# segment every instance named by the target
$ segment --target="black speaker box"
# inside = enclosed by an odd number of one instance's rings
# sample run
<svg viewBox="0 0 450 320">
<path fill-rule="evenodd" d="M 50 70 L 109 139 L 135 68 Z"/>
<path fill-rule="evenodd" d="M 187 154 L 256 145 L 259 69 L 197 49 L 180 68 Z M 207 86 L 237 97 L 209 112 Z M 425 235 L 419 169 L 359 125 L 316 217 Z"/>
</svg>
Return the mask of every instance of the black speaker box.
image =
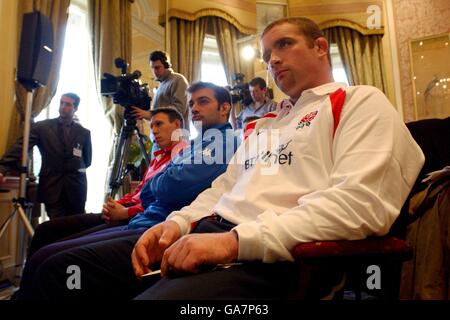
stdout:
<svg viewBox="0 0 450 320">
<path fill-rule="evenodd" d="M 18 63 L 17 78 L 20 83 L 29 91 L 40 86 L 46 86 L 51 66 L 53 50 L 53 29 L 51 21 L 44 15 L 38 11 L 23 14 L 19 59 Z"/>
</svg>

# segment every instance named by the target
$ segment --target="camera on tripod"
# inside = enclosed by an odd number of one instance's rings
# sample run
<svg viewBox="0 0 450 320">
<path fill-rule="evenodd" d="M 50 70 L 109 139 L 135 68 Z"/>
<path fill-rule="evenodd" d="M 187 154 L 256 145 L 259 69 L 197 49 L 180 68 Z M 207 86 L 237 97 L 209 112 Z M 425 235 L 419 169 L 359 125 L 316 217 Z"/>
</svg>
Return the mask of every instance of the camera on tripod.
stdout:
<svg viewBox="0 0 450 320">
<path fill-rule="evenodd" d="M 240 102 L 242 106 L 243 105 L 248 105 L 252 103 L 253 102 L 252 98 L 250 94 L 249 87 L 248 83 L 244 82 L 244 74 L 240 73 L 235 73 L 232 77 L 233 83 L 234 81 L 234 86 L 232 87 L 230 92 L 233 104 Z"/>
<path fill-rule="evenodd" d="M 129 64 L 124 59 L 120 58 L 115 58 L 115 66 L 121 69 L 121 75 L 117 76 L 111 75 L 113 74 L 104 73 L 104 78 L 101 79 L 101 94 L 104 96 L 112 96 L 114 104 L 119 104 L 126 108 L 126 112 L 132 106 L 134 106 L 144 110 L 149 110 L 151 99 L 149 95 L 148 84 L 142 84 L 139 79 L 141 76 L 141 72 L 137 70 L 130 74 L 127 73 Z"/>
<path fill-rule="evenodd" d="M 112 167 L 109 178 L 109 195 L 113 198 L 119 188 L 123 183 L 125 177 L 134 165 L 129 163 L 130 157 L 130 151 L 132 143 L 132 135 L 136 136 L 138 145 L 141 152 L 147 165 L 151 162 L 146 150 L 144 139 L 136 125 L 136 119 L 132 116 L 131 107 L 133 106 L 145 110 L 149 110 L 151 101 L 147 84 L 142 84 L 140 80 L 141 72 L 137 70 L 128 75 L 128 64 L 123 58 L 116 58 L 115 63 L 116 67 L 121 69 L 121 75 L 115 76 L 104 72 L 104 78 L 101 79 L 101 94 L 104 96 L 112 96 L 114 104 L 119 104 L 125 108 L 124 117 L 124 122 L 119 135 L 116 140 Z"/>
</svg>

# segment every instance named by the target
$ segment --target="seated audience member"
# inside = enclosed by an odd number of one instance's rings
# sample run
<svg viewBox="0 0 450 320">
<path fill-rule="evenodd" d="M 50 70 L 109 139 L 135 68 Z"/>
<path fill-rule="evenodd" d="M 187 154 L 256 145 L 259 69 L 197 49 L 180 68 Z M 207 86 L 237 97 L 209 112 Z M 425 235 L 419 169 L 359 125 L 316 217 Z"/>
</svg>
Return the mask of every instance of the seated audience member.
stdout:
<svg viewBox="0 0 450 320">
<path fill-rule="evenodd" d="M 154 153 L 154 157 L 146 171 L 143 179 L 133 192 L 125 195 L 117 201 L 110 198 L 103 206 L 102 214 L 82 214 L 52 219 L 41 224 L 37 227 L 31 242 L 28 254 L 29 257 L 42 247 L 56 241 L 65 240 L 78 237 L 108 228 L 127 224 L 129 220 L 137 214 L 144 211 L 144 209 L 141 204 L 140 195 L 142 188 L 146 182 L 159 172 L 165 168 L 171 159 L 185 147 L 187 146 L 187 142 L 180 138 L 172 137 L 175 130 L 182 128 L 182 116 L 174 108 L 163 108 L 159 110 L 152 112 L 151 119 L 151 130 L 153 134 L 158 136 L 158 140 L 155 142 L 161 150 Z"/>
<path fill-rule="evenodd" d="M 89 250 L 78 249 L 69 256 L 55 256 L 46 261 L 38 271 L 34 288 L 34 297 L 42 299 L 61 299 L 103 297 L 129 297 L 143 290 L 135 299 L 276 299 L 285 298 L 298 284 L 298 265 L 294 263 L 291 251 L 296 245 L 303 242 L 345 239 L 360 239 L 368 236 L 386 234 L 397 216 L 424 162 L 423 154 L 388 100 L 378 89 L 368 86 L 348 86 L 333 82 L 328 43 L 319 27 L 310 19 L 293 17 L 274 21 L 262 32 L 261 43 L 264 60 L 278 87 L 295 103 L 291 109 L 256 121 L 255 130 L 237 151 L 225 173 L 215 180 L 210 188 L 201 193 L 190 205 L 171 213 L 165 221 L 147 230 L 134 245 L 135 239 L 123 245 L 125 253 L 106 260 L 96 247 Z M 78 265 L 87 275 L 83 280 L 83 290 L 68 290 L 66 286 L 67 266 Z M 160 263 L 162 279 L 150 282 L 139 278 L 154 268 Z M 233 262 L 242 263 L 224 269 L 212 267 Z M 132 250 L 131 261 L 125 257 Z"/>
<path fill-rule="evenodd" d="M 98 294 L 97 284 L 101 285 L 104 292 L 101 297 L 111 290 L 110 281 L 114 281 L 118 289 L 113 295 L 119 296 L 130 291 L 132 287 L 127 288 L 126 281 L 120 280 L 123 276 L 122 271 L 124 267 L 122 263 L 131 266 L 129 259 L 134 243 L 147 228 L 164 220 L 171 211 L 178 210 L 192 202 L 200 192 L 210 187 L 213 180 L 224 172 L 238 145 L 238 141 L 231 126 L 227 121 L 231 106 L 231 99 L 229 94 L 225 89 L 210 83 L 199 82 L 191 86 L 188 91 L 191 97 L 190 104 L 193 120 L 198 127 L 200 134 L 195 140 L 169 163 L 166 168 L 151 178 L 142 189 L 140 196 L 145 211 L 131 219 L 125 230 L 104 232 L 100 234 L 91 234 L 78 239 L 56 243 L 41 249 L 31 259 L 44 255 L 26 280 L 26 289 L 23 294 L 18 297 L 23 299 L 40 298 L 35 294 L 30 296 L 29 288 L 40 283 L 41 271 L 49 266 L 58 268 L 66 265 L 65 259 L 80 259 L 81 267 L 86 274 L 91 273 L 94 277 L 87 276 L 84 280 L 92 279 L 96 285 L 86 284 L 80 297 Z M 105 278 L 95 278 L 96 272 L 100 270 L 102 262 L 114 264 L 117 268 L 114 273 L 104 270 L 100 272 Z M 130 273 L 132 282 L 136 283 L 134 276 Z M 160 137 L 155 134 L 156 142 Z M 93 253 L 95 257 L 87 257 Z"/>
</svg>

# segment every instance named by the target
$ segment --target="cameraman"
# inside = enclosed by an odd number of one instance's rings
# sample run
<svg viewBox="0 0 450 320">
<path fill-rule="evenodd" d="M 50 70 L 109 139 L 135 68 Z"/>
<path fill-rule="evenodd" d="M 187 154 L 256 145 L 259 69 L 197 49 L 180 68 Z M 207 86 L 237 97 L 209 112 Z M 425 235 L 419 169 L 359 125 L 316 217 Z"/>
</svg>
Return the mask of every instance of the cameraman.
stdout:
<svg viewBox="0 0 450 320">
<path fill-rule="evenodd" d="M 265 80 L 260 77 L 256 77 L 249 82 L 249 90 L 253 101 L 251 104 L 244 106 L 244 108 L 239 114 L 236 119 L 235 129 L 243 129 L 243 121 L 248 117 L 253 116 L 262 117 L 267 113 L 276 110 L 276 103 L 267 96 L 267 86 Z"/>
<path fill-rule="evenodd" d="M 152 110 L 162 107 L 173 107 L 177 109 L 183 117 L 185 130 L 189 130 L 189 111 L 187 105 L 187 99 L 186 90 L 188 86 L 188 81 L 183 75 L 173 72 L 168 55 L 162 51 L 154 51 L 150 53 L 149 59 L 150 67 L 156 80 L 160 82 L 160 86 L 158 88 L 152 103 Z M 132 114 L 138 119 L 150 119 L 150 112 L 134 107 Z"/>
</svg>

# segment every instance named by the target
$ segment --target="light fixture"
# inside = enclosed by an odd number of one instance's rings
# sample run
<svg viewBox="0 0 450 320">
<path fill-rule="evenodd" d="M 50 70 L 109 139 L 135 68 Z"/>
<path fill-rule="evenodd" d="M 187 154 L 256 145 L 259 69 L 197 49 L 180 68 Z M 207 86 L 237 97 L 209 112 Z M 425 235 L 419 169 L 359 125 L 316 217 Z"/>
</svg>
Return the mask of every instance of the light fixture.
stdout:
<svg viewBox="0 0 450 320">
<path fill-rule="evenodd" d="M 245 60 L 249 61 L 253 59 L 255 55 L 255 50 L 252 45 L 247 45 L 242 49 L 241 54 L 244 60 Z"/>
</svg>

